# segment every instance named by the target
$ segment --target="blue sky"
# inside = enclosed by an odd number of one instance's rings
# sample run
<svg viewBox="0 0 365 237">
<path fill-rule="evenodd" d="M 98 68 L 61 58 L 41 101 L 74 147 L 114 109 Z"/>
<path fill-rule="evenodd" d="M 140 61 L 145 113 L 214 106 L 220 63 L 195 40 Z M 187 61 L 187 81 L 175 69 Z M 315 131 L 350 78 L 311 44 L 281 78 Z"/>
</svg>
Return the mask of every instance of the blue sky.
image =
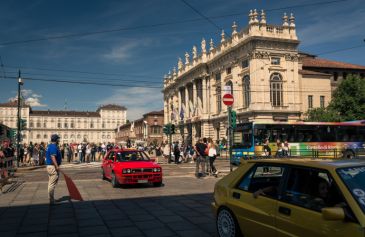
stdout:
<svg viewBox="0 0 365 237">
<path fill-rule="evenodd" d="M 149 111 L 163 109 L 162 86 L 163 76 L 177 64 L 178 56 L 183 58 L 186 51 L 191 52 L 192 46 L 199 45 L 203 37 L 208 40 L 212 38 L 218 43 L 220 32 L 211 24 L 199 16 L 180 0 L 126 0 L 122 1 L 82 0 L 77 1 L 65 0 L 61 1 L 49 0 L 2 0 L 0 4 L 0 55 L 4 65 L 4 70 L 0 70 L 0 101 L 4 102 L 16 95 L 17 85 L 16 80 L 3 79 L 4 73 L 7 78 L 16 77 L 18 68 L 22 70 L 22 76 L 39 79 L 64 80 L 79 81 L 86 80 L 95 82 L 121 84 L 126 86 L 83 85 L 25 80 L 23 95 L 33 104 L 33 109 L 63 109 L 66 101 L 68 110 L 95 111 L 100 104 L 114 103 L 126 106 L 128 119 L 135 119 Z M 313 6 L 289 7 L 293 6 L 326 1 L 327 0 L 306 1 L 302 0 L 290 1 L 259 1 L 233 0 L 229 1 L 209 0 L 185 0 L 230 34 L 232 22 L 236 21 L 240 29 L 246 27 L 248 20 L 248 11 L 255 8 L 267 10 L 267 20 L 269 24 L 282 24 L 282 14 L 293 12 L 296 19 L 297 33 L 301 41 L 300 50 L 315 54 L 365 44 L 365 7 L 364 0 L 350 0 Z M 320 56 L 324 58 L 364 65 L 365 47 Z M 13 44 L 5 43 L 80 33 L 110 30 L 121 28 L 130 28 L 127 30 L 77 37 Z M 190 22 L 170 24 L 153 27 L 139 27 L 143 26 L 191 20 L 198 19 Z M 241 14 L 233 16 L 217 17 L 230 14 Z M 154 88 L 142 88 L 145 84 Z M 284 7 L 288 9 L 271 10 Z"/>
</svg>

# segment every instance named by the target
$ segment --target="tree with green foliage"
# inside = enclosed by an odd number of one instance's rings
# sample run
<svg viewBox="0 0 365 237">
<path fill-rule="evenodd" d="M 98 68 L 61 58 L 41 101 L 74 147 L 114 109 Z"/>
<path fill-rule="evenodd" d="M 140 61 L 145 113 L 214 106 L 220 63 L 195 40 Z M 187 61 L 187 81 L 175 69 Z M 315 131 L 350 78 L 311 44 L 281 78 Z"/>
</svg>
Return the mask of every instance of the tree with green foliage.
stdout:
<svg viewBox="0 0 365 237">
<path fill-rule="evenodd" d="M 310 109 L 307 114 L 308 116 L 307 121 L 344 121 L 361 120 L 365 119 L 365 80 L 355 75 L 348 75 L 346 79 L 342 81 L 332 95 L 332 99 L 327 108 L 320 108 Z"/>
</svg>

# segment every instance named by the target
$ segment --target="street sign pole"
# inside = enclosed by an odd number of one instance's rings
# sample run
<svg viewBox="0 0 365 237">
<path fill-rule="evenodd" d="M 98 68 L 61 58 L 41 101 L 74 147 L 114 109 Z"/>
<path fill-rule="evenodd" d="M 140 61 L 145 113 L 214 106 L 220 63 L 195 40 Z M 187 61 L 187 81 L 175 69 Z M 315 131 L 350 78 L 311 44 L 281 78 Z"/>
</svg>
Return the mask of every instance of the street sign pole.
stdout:
<svg viewBox="0 0 365 237">
<path fill-rule="evenodd" d="M 233 170 L 232 163 L 232 133 L 231 115 L 232 111 L 232 106 L 228 106 L 228 136 L 229 152 L 229 157 L 230 167 L 230 171 L 232 171 Z"/>
<path fill-rule="evenodd" d="M 17 137 L 16 142 L 17 150 L 16 155 L 17 153 L 16 159 L 17 157 L 16 163 L 17 167 L 19 167 L 20 153 L 20 142 L 21 136 L 20 132 L 21 130 L 20 126 L 21 120 L 21 116 L 20 109 L 21 111 L 20 105 L 21 107 L 20 99 L 20 95 L 21 85 L 23 85 L 21 77 L 21 73 L 19 69 L 18 82 L 18 87 L 17 104 Z"/>
<path fill-rule="evenodd" d="M 172 135 L 170 131 L 169 136 L 169 144 L 170 148 L 169 157 L 169 162 L 168 162 L 169 164 L 172 160 Z"/>
<path fill-rule="evenodd" d="M 231 115 L 232 117 L 232 107 L 234 102 L 234 98 L 233 95 L 229 94 L 225 94 L 223 97 L 223 102 L 228 108 L 227 107 L 228 113 L 228 138 L 229 152 L 230 170 L 231 171 L 233 170 L 232 163 L 232 149 L 233 139 L 232 135 L 233 133 L 232 121 Z"/>
</svg>

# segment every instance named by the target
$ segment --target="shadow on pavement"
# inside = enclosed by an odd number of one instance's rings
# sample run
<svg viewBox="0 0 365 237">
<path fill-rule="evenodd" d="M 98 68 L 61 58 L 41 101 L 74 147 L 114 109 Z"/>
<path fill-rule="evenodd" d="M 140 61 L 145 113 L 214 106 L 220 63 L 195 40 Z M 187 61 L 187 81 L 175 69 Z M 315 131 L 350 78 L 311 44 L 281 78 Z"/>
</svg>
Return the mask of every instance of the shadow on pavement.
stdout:
<svg viewBox="0 0 365 237">
<path fill-rule="evenodd" d="M 168 196 L 118 199 L 89 201 L 79 202 L 69 201 L 69 196 L 63 196 L 60 204 L 53 206 L 46 204 L 41 204 L 25 206 L 0 207 L 0 237 L 21 236 L 81 236 L 153 236 L 157 237 L 170 236 L 194 237 L 217 236 L 215 226 L 215 221 L 210 206 L 212 199 L 212 193 L 199 194 Z M 146 195 L 147 197 L 150 189 L 146 189 Z"/>
</svg>

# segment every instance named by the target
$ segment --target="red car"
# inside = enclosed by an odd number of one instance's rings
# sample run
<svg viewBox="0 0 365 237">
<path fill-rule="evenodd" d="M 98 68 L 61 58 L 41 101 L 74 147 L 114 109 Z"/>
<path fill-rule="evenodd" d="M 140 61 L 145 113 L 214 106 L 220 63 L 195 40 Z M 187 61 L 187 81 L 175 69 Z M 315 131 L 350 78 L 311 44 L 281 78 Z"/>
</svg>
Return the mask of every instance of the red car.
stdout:
<svg viewBox="0 0 365 237">
<path fill-rule="evenodd" d="M 117 187 L 121 184 L 130 184 L 151 183 L 155 186 L 162 186 L 162 169 L 160 165 L 156 163 L 154 159 L 150 159 L 148 155 L 145 152 L 134 149 L 112 149 L 107 153 L 103 159 L 102 167 L 102 179 L 110 179 L 113 187 Z"/>
</svg>

